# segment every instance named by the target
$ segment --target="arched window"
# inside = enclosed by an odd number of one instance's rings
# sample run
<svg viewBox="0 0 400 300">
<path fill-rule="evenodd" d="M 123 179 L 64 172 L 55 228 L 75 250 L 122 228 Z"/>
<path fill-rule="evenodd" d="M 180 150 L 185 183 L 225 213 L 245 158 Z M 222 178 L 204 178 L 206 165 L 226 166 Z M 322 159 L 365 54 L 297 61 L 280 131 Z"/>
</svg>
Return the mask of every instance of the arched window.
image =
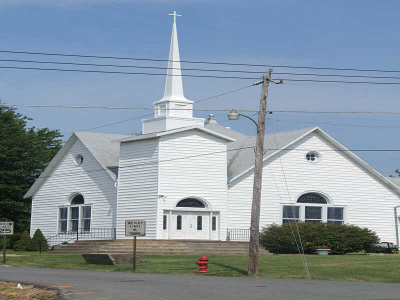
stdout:
<svg viewBox="0 0 400 300">
<path fill-rule="evenodd" d="M 320 194 L 316 193 L 307 193 L 302 195 L 298 198 L 297 203 L 291 204 L 284 204 L 282 207 L 282 223 L 296 222 L 300 221 L 304 222 L 315 223 L 326 222 L 331 224 L 340 225 L 345 223 L 345 207 L 334 206 L 332 202 Z"/>
<path fill-rule="evenodd" d="M 188 199 L 184 199 L 177 203 L 176 207 L 182 207 L 199 208 L 205 208 L 205 207 L 204 203 L 199 200 L 192 198 L 186 198 Z"/>
<path fill-rule="evenodd" d="M 84 204 L 84 198 L 81 194 L 77 194 L 79 195 L 74 196 L 72 200 L 71 201 L 71 205 L 77 205 Z"/>
<path fill-rule="evenodd" d="M 299 198 L 297 201 L 297 203 L 306 203 L 323 204 L 327 204 L 327 202 L 325 198 L 319 194 L 315 193 L 306 193 L 299 197 Z"/>
<path fill-rule="evenodd" d="M 91 232 L 91 216 L 92 212 L 91 209 L 91 205 L 85 205 L 84 197 L 80 194 L 76 194 L 76 195 L 70 198 L 70 205 L 66 205 L 59 208 L 59 227 L 58 231 L 61 232 L 73 231 L 74 232 Z"/>
</svg>

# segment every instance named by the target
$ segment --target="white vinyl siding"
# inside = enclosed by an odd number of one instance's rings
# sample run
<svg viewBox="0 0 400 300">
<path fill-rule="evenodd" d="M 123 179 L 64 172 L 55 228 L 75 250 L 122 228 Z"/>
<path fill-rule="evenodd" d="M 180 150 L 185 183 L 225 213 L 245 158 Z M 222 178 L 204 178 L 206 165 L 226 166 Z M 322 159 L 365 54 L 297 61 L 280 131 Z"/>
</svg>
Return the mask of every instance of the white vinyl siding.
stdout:
<svg viewBox="0 0 400 300">
<path fill-rule="evenodd" d="M 400 205 L 400 198 L 390 190 L 382 183 L 359 166 L 342 151 L 334 151 L 334 146 L 318 133 L 312 133 L 289 147 L 291 150 L 282 151 L 279 155 L 270 159 L 264 164 L 261 209 L 260 226 L 264 227 L 273 223 L 282 224 L 282 204 L 294 204 L 299 196 L 306 192 L 322 193 L 330 198 L 333 206 L 345 207 L 346 223 L 368 228 L 376 232 L 383 242 L 395 242 L 395 228 L 393 210 L 394 206 Z M 252 196 L 253 174 L 249 172 L 231 184 L 228 193 L 228 228 L 249 228 Z M 321 154 L 321 160 L 317 163 L 310 163 L 303 158 L 310 151 L 316 151 Z M 282 162 L 285 173 L 283 174 L 279 157 Z"/>
<path fill-rule="evenodd" d="M 76 140 L 73 145 L 46 181 L 40 188 L 34 196 L 32 202 L 31 235 L 39 228 L 47 238 L 55 235 L 60 231 L 59 208 L 68 205 L 69 198 L 72 194 L 80 193 L 84 196 L 85 204 L 92 204 L 91 228 L 114 228 L 116 224 L 116 206 L 117 190 L 114 185 L 114 181 L 80 140 Z M 79 166 L 75 166 L 75 155 L 82 154 L 84 158 L 84 162 Z"/>
<path fill-rule="evenodd" d="M 162 220 L 164 210 L 176 209 L 176 204 L 181 200 L 185 198 L 196 198 L 204 200 L 210 204 L 213 212 L 220 212 L 217 231 L 220 233 L 220 239 L 225 239 L 226 233 L 227 187 L 227 151 L 226 141 L 206 133 L 196 130 L 191 130 L 165 136 L 160 138 L 159 195 L 163 195 L 164 199 L 159 199 L 158 220 L 158 231 L 157 238 L 167 238 L 162 228 Z M 218 239 L 218 234 L 212 234 L 214 239 Z M 211 227 L 211 224 L 206 227 Z"/>
<path fill-rule="evenodd" d="M 122 143 L 120 153 L 120 162 L 118 186 L 118 210 L 117 233 L 117 239 L 125 238 L 125 220 L 146 220 L 146 238 L 156 238 L 156 232 L 157 199 L 158 171 L 158 138 L 138 141 Z M 162 219 L 160 224 L 162 225 Z"/>
</svg>

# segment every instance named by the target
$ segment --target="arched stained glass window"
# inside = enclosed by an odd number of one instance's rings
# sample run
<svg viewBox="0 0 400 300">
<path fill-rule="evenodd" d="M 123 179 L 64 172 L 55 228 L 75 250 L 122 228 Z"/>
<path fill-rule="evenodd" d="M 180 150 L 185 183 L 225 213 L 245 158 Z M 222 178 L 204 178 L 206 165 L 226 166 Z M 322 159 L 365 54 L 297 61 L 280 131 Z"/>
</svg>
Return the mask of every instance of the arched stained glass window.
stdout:
<svg viewBox="0 0 400 300">
<path fill-rule="evenodd" d="M 327 200 L 322 196 L 320 194 L 314 193 L 307 193 L 305 194 L 304 194 L 298 198 L 297 203 L 308 203 L 323 204 L 327 204 Z"/>
<path fill-rule="evenodd" d="M 205 208 L 205 207 L 204 203 L 196 199 L 192 198 L 186 198 L 188 199 L 184 199 L 177 203 L 176 207 L 182 207 L 199 208 Z"/>
<path fill-rule="evenodd" d="M 75 196 L 74 197 L 71 201 L 71 205 L 77 205 L 84 204 L 84 197 L 80 194 L 79 194 Z"/>
</svg>

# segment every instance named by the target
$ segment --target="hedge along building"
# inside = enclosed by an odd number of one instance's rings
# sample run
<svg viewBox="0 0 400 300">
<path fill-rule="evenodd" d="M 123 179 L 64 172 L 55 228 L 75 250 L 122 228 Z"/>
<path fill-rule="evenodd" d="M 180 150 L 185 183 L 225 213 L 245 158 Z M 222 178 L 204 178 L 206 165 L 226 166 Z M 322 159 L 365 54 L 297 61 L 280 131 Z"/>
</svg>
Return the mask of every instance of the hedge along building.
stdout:
<svg viewBox="0 0 400 300">
<path fill-rule="evenodd" d="M 137 219 L 146 221 L 146 239 L 202 239 L 207 240 L 246 239 L 245 235 L 237 236 L 237 232 L 247 232 L 249 227 L 252 195 L 255 139 L 219 125 L 211 114 L 207 121 L 193 117 L 193 101 L 186 99 L 183 91 L 175 15 L 174 19 L 164 97 L 154 104 L 154 118 L 143 120 L 142 134 L 135 136 L 82 132 L 75 132 L 24 196 L 32 198 L 31 234 L 39 227 L 47 238 L 69 232 L 81 231 L 83 237 L 99 238 L 107 236 L 96 235 L 96 230 L 115 232 L 115 238 L 124 239 L 125 220 Z M 261 226 L 298 220 L 308 222 L 326 222 L 336 224 L 353 224 L 374 230 L 382 240 L 392 242 L 396 241 L 394 207 L 400 205 L 399 180 L 386 178 L 318 127 L 311 127 L 297 130 L 266 135 L 260 222 Z"/>
</svg>

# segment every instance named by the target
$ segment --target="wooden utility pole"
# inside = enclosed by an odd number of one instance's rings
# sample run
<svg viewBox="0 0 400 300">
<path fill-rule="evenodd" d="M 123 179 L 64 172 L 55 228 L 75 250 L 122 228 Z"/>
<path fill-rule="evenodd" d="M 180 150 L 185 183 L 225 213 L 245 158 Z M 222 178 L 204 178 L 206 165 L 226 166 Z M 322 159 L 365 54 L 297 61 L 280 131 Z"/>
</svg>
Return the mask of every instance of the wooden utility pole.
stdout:
<svg viewBox="0 0 400 300">
<path fill-rule="evenodd" d="M 260 211 L 261 193 L 262 181 L 264 141 L 266 118 L 266 108 L 269 83 L 271 80 L 271 75 L 272 71 L 270 68 L 268 76 L 263 75 L 262 90 L 258 115 L 257 137 L 255 159 L 255 161 L 252 207 L 251 214 L 250 237 L 249 250 L 249 254 L 248 275 L 258 275 L 258 264 L 259 242 L 259 227 Z"/>
</svg>

